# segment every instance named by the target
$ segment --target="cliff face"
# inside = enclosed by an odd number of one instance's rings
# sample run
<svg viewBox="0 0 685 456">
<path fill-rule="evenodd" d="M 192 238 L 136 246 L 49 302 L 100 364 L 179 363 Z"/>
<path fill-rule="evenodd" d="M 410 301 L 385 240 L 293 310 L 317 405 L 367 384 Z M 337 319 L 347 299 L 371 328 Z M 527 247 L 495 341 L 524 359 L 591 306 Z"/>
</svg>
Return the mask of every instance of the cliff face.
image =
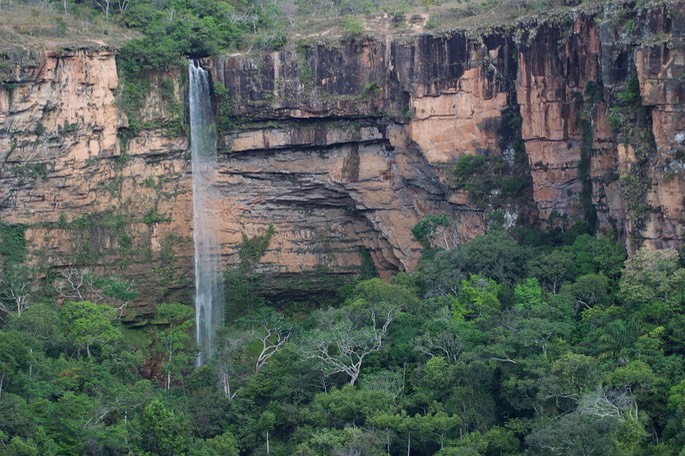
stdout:
<svg viewBox="0 0 685 456">
<path fill-rule="evenodd" d="M 683 31 L 685 8 L 682 3 L 636 13 L 614 7 L 594 17 L 577 17 L 571 28 L 547 27 L 529 32 L 520 51 L 517 89 L 523 122 L 523 136 L 534 182 L 534 198 L 542 219 L 553 225 L 567 222 L 567 217 L 596 217 L 598 228 L 603 231 L 612 230 L 625 239 L 630 253 L 644 244 L 657 248 L 678 248 L 682 245 L 683 193 L 682 159 L 684 118 L 682 65 L 684 60 Z"/>
<path fill-rule="evenodd" d="M 148 130 L 127 142 L 119 133 L 126 130 L 127 118 L 117 107 L 115 98 L 118 82 L 114 53 L 106 50 L 92 51 L 82 50 L 33 56 L 17 68 L 13 81 L 0 87 L 0 160 L 3 164 L 0 179 L 0 219 L 4 225 L 24 225 L 29 260 L 33 265 L 53 270 L 66 298 L 86 297 L 85 288 L 77 290 L 85 272 L 89 271 L 107 276 L 116 274 L 134 280 L 136 286 L 144 290 L 140 304 L 173 298 L 173 291 L 190 283 L 184 278 L 191 272 L 192 243 L 178 241 L 188 238 L 192 224 L 192 210 L 188 179 L 187 140 L 182 137 L 165 137 L 160 130 Z M 147 308 L 136 309 L 132 304 L 126 315 L 133 319 Z"/>
<path fill-rule="evenodd" d="M 320 277 L 355 274 L 368 252 L 381 275 L 415 268 L 421 251 L 410 230 L 427 214 L 447 212 L 455 223 L 447 243 L 463 241 L 486 230 L 488 212 L 499 211 L 552 228 L 566 229 L 578 222 L 620 235 L 632 251 L 643 243 L 658 248 L 683 245 L 685 146 L 685 31 L 685 6 L 678 4 L 642 11 L 617 9 L 567 18 L 536 20 L 482 34 L 465 33 L 304 43 L 296 48 L 251 57 L 235 55 L 203 60 L 214 81 L 229 92 L 217 90 L 215 102 L 222 129 L 217 187 L 223 194 L 221 231 L 225 265 L 236 263 L 242 236 L 260 235 L 272 223 L 275 234 L 258 268 L 270 275 L 273 295 L 296 298 L 322 286 Z M 105 50 L 50 53 L 17 60 L 14 75 L 0 87 L 0 219 L 4 225 L 25 225 L 28 250 L 33 263 L 52 267 L 59 279 L 86 269 L 129 277 L 145 292 L 125 310 L 127 319 L 143 318 L 155 301 L 185 298 L 192 276 L 192 216 L 188 139 L 167 126 L 184 97 L 182 74 L 150 75 L 150 88 L 141 112 L 142 128 L 133 136 L 126 116 L 117 103 L 118 81 L 114 53 Z M 459 157 L 476 154 L 503 157 L 510 173 L 514 159 L 525 161 L 532 184 L 531 194 L 499 205 L 473 203 L 466 191 L 451 187 L 450 167 Z M 298 274 L 310 283 L 289 281 Z"/>
</svg>

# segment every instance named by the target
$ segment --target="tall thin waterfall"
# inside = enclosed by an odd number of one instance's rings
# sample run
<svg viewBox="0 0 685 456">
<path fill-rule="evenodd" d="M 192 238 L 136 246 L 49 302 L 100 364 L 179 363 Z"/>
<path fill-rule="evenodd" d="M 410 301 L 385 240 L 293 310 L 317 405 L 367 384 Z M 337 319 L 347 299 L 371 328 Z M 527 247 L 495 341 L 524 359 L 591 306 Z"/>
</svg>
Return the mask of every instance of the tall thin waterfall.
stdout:
<svg viewBox="0 0 685 456">
<path fill-rule="evenodd" d="M 224 299 L 220 257 L 220 241 L 217 229 L 219 217 L 218 210 L 219 196 L 214 185 L 216 170 L 216 144 L 217 138 L 210 98 L 209 74 L 194 61 L 189 61 L 189 94 L 190 132 L 192 156 L 192 187 L 193 191 L 195 286 L 196 340 L 202 351 L 196 360 L 197 366 L 205 363 L 214 353 L 214 337 L 217 329 L 223 321 Z"/>
</svg>

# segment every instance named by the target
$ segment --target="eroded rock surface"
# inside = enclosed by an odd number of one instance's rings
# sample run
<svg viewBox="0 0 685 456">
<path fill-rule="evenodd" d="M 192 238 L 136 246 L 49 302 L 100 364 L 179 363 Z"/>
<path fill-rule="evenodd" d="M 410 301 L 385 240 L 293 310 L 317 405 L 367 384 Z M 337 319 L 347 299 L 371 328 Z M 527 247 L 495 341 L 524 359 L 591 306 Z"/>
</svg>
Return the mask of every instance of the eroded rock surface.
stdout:
<svg viewBox="0 0 685 456">
<path fill-rule="evenodd" d="M 228 98 L 216 97 L 216 110 L 225 114 L 216 184 L 222 195 L 220 229 L 225 267 L 237 263 L 241 237 L 263 234 L 271 224 L 275 233 L 258 269 L 269 276 L 274 297 L 284 292 L 278 280 L 299 276 L 354 276 L 368 251 L 381 276 L 415 268 L 422 250 L 410 231 L 425 215 L 446 212 L 455 222 L 458 243 L 485 231 L 488 211 L 503 211 L 512 222 L 520 216 L 549 229 L 566 229 L 578 223 L 617 233 L 632 251 L 643 244 L 658 248 L 683 245 L 685 149 L 685 9 L 680 1 L 654 9 L 632 10 L 627 6 L 551 20 L 536 19 L 483 34 L 461 32 L 321 42 L 257 56 L 232 55 L 202 60 L 216 83 L 228 88 Z M 4 225 L 24 224 L 30 260 L 63 273 L 73 267 L 131 278 L 144 292 L 125 312 L 129 319 L 144 318 L 156 301 L 189 298 L 187 291 L 192 281 L 192 220 L 189 148 L 185 134 L 170 127 L 185 97 L 180 74 L 153 74 L 135 136 L 116 98 L 121 87 L 113 51 L 103 49 L 41 54 L 18 60 L 12 78 L 0 86 L 0 218 Z M 451 188 L 450 166 L 463 155 L 502 155 L 509 164 L 516 149 L 525 156 L 532 184 L 529 195 L 500 208 L 474 203 L 464 189 Z"/>
</svg>

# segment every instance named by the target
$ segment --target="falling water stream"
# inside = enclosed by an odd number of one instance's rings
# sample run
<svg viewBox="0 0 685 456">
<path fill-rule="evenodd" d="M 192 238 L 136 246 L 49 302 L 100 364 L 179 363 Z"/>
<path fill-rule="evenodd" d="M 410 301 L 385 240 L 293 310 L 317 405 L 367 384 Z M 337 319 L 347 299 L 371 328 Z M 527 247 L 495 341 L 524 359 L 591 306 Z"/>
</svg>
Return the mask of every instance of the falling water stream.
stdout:
<svg viewBox="0 0 685 456">
<path fill-rule="evenodd" d="M 219 196 L 214 185 L 216 170 L 216 143 L 217 139 L 211 104 L 211 96 L 209 74 L 195 61 L 189 61 L 189 91 L 190 137 L 192 156 L 192 180 L 194 227 L 195 298 L 196 320 L 196 339 L 201 351 L 196 361 L 198 366 L 209 360 L 214 352 L 213 342 L 216 330 L 223 322 L 224 302 L 223 284 L 221 278 L 220 249 L 220 241 L 217 229 L 219 217 L 218 211 Z"/>
</svg>

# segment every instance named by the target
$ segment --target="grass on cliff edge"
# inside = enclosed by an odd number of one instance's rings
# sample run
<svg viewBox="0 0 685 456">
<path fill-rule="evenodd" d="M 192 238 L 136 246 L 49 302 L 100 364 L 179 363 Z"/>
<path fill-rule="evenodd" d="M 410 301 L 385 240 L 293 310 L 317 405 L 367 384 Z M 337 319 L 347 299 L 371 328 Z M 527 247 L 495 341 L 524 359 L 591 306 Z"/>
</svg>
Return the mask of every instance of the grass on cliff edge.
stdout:
<svg viewBox="0 0 685 456">
<path fill-rule="evenodd" d="M 161 26 L 169 34 L 172 20 L 183 8 L 192 10 L 192 15 L 183 20 L 199 20 L 191 28 L 196 29 L 198 41 L 209 43 L 214 41 L 225 46 L 228 40 L 213 39 L 212 34 L 227 27 L 234 26 L 241 37 L 231 41 L 230 46 L 239 51 L 274 49 L 309 38 L 324 37 L 334 38 L 343 35 L 416 33 L 505 24 L 522 17 L 543 12 L 548 13 L 569 8 L 581 3 L 581 0 L 214 0 L 210 2 L 199 0 L 162 0 L 153 4 L 147 1 L 131 3 L 128 12 L 121 12 L 118 5 L 130 3 L 112 0 L 108 18 L 98 5 L 105 2 L 64 0 L 0 0 L 0 50 L 22 50 L 26 51 L 57 50 L 64 48 L 109 46 L 119 48 L 131 39 L 147 34 L 146 24 L 151 24 L 155 13 L 168 17 L 166 26 L 155 21 L 155 28 Z M 229 14 L 216 14 L 217 5 L 221 5 Z M 140 5 L 150 3 L 151 9 Z M 223 51 L 214 47 L 213 51 Z"/>
<path fill-rule="evenodd" d="M 8 53 L 82 48 L 119 47 L 139 33 L 119 26 L 112 20 L 108 20 L 100 12 L 85 4 L 67 3 L 67 12 L 64 11 L 64 3 L 33 0 L 0 0 L 0 50 Z"/>
</svg>

